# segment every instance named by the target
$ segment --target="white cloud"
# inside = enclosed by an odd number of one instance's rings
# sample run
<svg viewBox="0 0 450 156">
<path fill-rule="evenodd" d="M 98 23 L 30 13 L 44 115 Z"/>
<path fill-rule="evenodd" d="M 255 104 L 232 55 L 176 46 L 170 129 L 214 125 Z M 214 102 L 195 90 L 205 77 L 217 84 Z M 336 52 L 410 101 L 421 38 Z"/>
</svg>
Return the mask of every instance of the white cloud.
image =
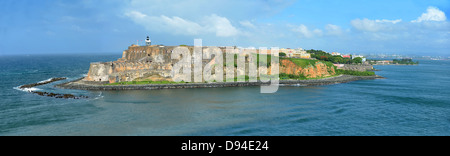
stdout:
<svg viewBox="0 0 450 156">
<path fill-rule="evenodd" d="M 315 36 L 322 36 L 323 33 L 322 30 L 318 29 L 314 29 L 313 31 L 310 31 L 305 25 L 301 24 L 300 26 L 296 27 L 295 27 L 292 29 L 291 30 L 295 32 L 300 33 L 301 37 L 310 38 L 314 37 Z"/>
<path fill-rule="evenodd" d="M 132 11 L 130 12 L 125 13 L 126 16 L 137 19 L 142 19 L 148 16 L 140 12 L 136 11 Z"/>
<path fill-rule="evenodd" d="M 300 33 L 301 35 L 307 38 L 313 37 L 312 36 L 312 34 L 305 25 L 301 24 L 303 25 L 300 25 L 299 27 L 292 29 L 292 31 Z"/>
<path fill-rule="evenodd" d="M 380 23 L 390 23 L 394 24 L 398 23 L 402 21 L 401 19 L 393 20 L 381 19 L 383 20 L 375 20 L 375 22 Z"/>
<path fill-rule="evenodd" d="M 123 6 L 125 11 L 135 10 L 153 16 L 165 15 L 170 17 L 175 16 L 181 17 L 187 19 L 193 19 L 197 17 L 202 17 L 206 15 L 216 14 L 231 19 L 239 21 L 250 19 L 254 19 L 259 17 L 263 17 L 277 13 L 281 11 L 296 1 L 292 0 L 255 0 L 251 1 L 245 0 L 233 0 L 227 1 L 215 0 L 211 1 L 199 0 L 149 0 L 127 0 Z"/>
<path fill-rule="evenodd" d="M 376 32 L 379 31 L 384 30 L 382 31 L 389 30 L 393 27 L 391 26 L 394 25 L 402 21 L 401 19 L 395 20 L 388 20 L 384 19 L 380 20 L 370 20 L 366 18 L 362 19 L 356 19 L 351 21 L 351 25 L 356 29 L 362 31 Z"/>
<path fill-rule="evenodd" d="M 343 34 L 343 32 L 341 28 L 342 27 L 336 26 L 338 25 L 329 24 L 327 26 L 326 24 L 325 30 L 326 30 L 328 35 L 333 35 L 338 36 Z"/>
<path fill-rule="evenodd" d="M 163 23 L 158 23 L 161 24 L 167 28 L 170 29 L 178 34 L 181 34 L 185 33 L 191 35 L 195 35 L 199 33 L 202 29 L 202 27 L 197 23 L 180 18 L 175 16 L 171 18 L 163 15 L 161 15 L 159 19 Z"/>
<path fill-rule="evenodd" d="M 267 46 L 291 47 L 299 45 L 308 48 L 316 48 L 326 50 L 359 51 L 421 51 L 426 47 L 432 49 L 447 48 L 450 43 L 450 28 L 444 13 L 436 8 L 429 8 L 420 18 L 418 13 L 415 19 L 417 23 L 413 23 L 409 20 L 383 18 L 369 19 L 362 17 L 350 21 L 350 28 L 344 24 L 310 25 L 305 24 L 289 25 L 289 23 L 271 23 L 264 19 L 283 9 L 286 5 L 280 5 L 275 8 L 263 1 L 216 1 L 208 2 L 194 0 L 178 1 L 169 0 L 165 1 L 156 1 L 149 3 L 145 0 L 130 0 L 131 4 L 124 5 L 122 16 L 126 12 L 125 16 L 135 23 L 144 27 L 148 31 L 157 32 L 162 35 L 167 34 L 173 34 L 180 38 L 165 44 L 183 44 L 195 37 L 203 38 L 204 41 L 209 40 L 209 45 Z M 445 21 L 443 22 L 424 22 L 426 21 Z M 231 39 L 226 37 L 236 37 Z M 175 3 L 179 5 L 170 5 Z M 255 21 L 249 19 L 257 19 Z"/>
<path fill-rule="evenodd" d="M 412 22 L 416 22 L 431 21 L 444 21 L 446 20 L 446 16 L 444 12 L 435 7 L 428 7 L 427 12 L 422 14 L 417 20 L 413 20 Z"/>
<path fill-rule="evenodd" d="M 322 36 L 323 35 L 323 31 L 319 29 L 315 29 L 313 30 L 313 34 L 314 34 L 318 36 Z"/>
<path fill-rule="evenodd" d="M 356 19 L 351 21 L 351 25 L 358 30 L 367 31 L 377 31 L 381 28 L 380 27 L 374 20 L 370 20 L 366 18 L 362 19 Z"/>
<path fill-rule="evenodd" d="M 234 36 L 238 34 L 238 31 L 231 23 L 227 18 L 218 16 L 219 15 L 212 14 L 211 16 L 207 16 L 205 22 L 206 22 L 205 27 L 212 32 L 215 32 L 217 37 L 229 37 Z"/>
<path fill-rule="evenodd" d="M 245 20 L 247 21 L 241 21 L 240 24 L 245 27 L 254 29 L 255 27 L 256 29 L 255 25 L 250 22 L 251 21 Z"/>
<path fill-rule="evenodd" d="M 180 35 L 200 35 L 210 33 L 214 33 L 218 37 L 229 37 L 239 35 L 238 31 L 231 23 L 227 18 L 223 17 L 213 14 L 199 19 L 199 21 L 193 21 L 176 16 L 170 17 L 164 15 L 156 16 L 149 16 L 143 13 L 136 11 L 126 12 L 125 15 L 138 24 L 144 26 L 147 30 L 152 31 L 163 31 L 167 33 L 175 34 Z"/>
</svg>

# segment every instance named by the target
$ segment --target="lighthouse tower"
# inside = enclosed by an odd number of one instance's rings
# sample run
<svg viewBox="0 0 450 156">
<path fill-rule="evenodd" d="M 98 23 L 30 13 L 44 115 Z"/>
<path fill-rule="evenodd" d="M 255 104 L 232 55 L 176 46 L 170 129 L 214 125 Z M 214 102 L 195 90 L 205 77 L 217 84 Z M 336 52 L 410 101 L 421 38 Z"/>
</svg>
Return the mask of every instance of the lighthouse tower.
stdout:
<svg viewBox="0 0 450 156">
<path fill-rule="evenodd" d="M 148 35 L 146 41 L 145 39 L 146 45 L 146 46 L 150 46 L 151 44 L 151 40 L 150 40 Z"/>
</svg>

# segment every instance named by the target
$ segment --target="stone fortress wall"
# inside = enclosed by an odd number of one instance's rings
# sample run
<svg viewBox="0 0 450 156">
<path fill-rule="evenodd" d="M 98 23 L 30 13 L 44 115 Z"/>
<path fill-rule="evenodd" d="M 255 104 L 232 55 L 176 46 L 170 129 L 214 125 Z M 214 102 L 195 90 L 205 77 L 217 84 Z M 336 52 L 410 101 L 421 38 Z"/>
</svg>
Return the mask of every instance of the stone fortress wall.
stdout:
<svg viewBox="0 0 450 156">
<path fill-rule="evenodd" d="M 152 79 L 161 79 L 170 80 L 170 73 L 175 60 L 170 60 L 171 52 L 176 47 L 168 47 L 153 45 L 155 46 L 141 46 L 131 45 L 127 50 L 123 51 L 122 57 L 116 61 L 110 62 L 101 62 L 91 63 L 89 71 L 87 77 L 83 80 L 87 81 L 106 82 L 113 83 L 115 82 L 132 81 L 140 78 L 145 79 L 147 78 Z"/>
<path fill-rule="evenodd" d="M 179 61 L 171 59 L 171 55 L 173 50 L 179 46 L 162 46 L 158 45 L 146 46 L 139 46 L 133 45 L 123 52 L 122 58 L 112 62 L 101 62 L 91 63 L 89 71 L 84 81 L 101 82 L 107 82 L 111 83 L 138 80 L 149 80 L 160 81 L 165 80 L 172 81 L 171 73 L 172 71 L 173 65 Z M 203 59 L 202 61 L 203 67 L 213 59 Z M 194 47 L 192 46 L 185 46 L 191 52 L 191 56 L 193 55 Z M 210 47 L 203 47 L 204 52 Z M 225 51 L 223 47 L 221 49 L 224 53 Z"/>
</svg>

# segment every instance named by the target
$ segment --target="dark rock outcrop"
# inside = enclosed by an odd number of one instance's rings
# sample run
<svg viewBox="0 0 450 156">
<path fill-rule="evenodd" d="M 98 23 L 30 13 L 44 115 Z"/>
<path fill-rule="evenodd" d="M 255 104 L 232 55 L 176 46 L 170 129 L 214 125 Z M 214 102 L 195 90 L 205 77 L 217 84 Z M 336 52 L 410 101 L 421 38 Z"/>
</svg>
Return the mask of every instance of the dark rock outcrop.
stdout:
<svg viewBox="0 0 450 156">
<path fill-rule="evenodd" d="M 32 93 L 42 96 L 52 97 L 57 98 L 72 99 L 76 99 L 89 98 L 86 96 L 75 96 L 71 94 L 60 94 L 45 92 L 36 91 L 32 91 Z"/>
</svg>

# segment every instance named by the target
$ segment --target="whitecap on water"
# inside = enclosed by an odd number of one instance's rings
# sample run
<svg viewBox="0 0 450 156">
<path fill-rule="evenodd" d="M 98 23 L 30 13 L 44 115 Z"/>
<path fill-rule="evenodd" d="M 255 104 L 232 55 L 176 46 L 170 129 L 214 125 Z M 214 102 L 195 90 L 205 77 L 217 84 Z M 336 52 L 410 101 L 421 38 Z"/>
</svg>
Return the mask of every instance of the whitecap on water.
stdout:
<svg viewBox="0 0 450 156">
<path fill-rule="evenodd" d="M 104 96 L 103 97 L 102 92 L 100 92 L 100 94 L 95 98 L 93 99 L 97 99 L 95 100 L 103 98 Z"/>
</svg>

